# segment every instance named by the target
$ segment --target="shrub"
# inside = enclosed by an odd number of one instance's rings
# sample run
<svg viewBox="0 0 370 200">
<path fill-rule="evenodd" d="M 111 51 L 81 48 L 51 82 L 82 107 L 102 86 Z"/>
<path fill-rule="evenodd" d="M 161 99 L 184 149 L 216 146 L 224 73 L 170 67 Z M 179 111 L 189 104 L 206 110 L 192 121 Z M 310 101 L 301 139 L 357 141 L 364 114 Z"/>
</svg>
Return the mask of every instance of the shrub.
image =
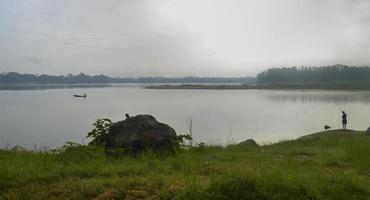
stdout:
<svg viewBox="0 0 370 200">
<path fill-rule="evenodd" d="M 87 136 L 87 138 L 91 138 L 93 139 L 89 144 L 105 146 L 106 140 L 107 140 L 107 136 L 112 125 L 112 121 L 111 120 L 107 118 L 102 118 L 104 119 L 97 119 L 95 123 L 92 125 L 94 125 L 94 129 L 89 132 Z"/>
<path fill-rule="evenodd" d="M 82 145 L 77 143 L 69 142 L 68 142 L 60 148 L 55 151 L 58 153 L 56 157 L 57 160 L 67 164 L 70 163 L 81 163 L 92 160 L 105 160 L 105 155 L 103 147 L 92 145 Z"/>
</svg>

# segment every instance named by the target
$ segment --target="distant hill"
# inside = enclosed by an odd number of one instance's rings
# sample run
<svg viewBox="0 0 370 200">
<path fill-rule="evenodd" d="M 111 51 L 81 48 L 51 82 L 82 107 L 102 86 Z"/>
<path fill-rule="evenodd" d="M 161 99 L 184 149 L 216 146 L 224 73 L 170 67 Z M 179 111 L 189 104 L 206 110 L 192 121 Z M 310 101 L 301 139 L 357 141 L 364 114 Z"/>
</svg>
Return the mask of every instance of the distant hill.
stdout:
<svg viewBox="0 0 370 200">
<path fill-rule="evenodd" d="M 370 84 L 370 67 L 366 66 L 358 66 L 336 65 L 331 66 L 311 67 L 292 67 L 272 68 L 265 71 L 257 75 L 257 79 L 259 84 L 271 84 L 269 85 L 283 84 L 287 85 L 292 84 L 315 84 L 330 85 L 339 84 L 343 85 L 348 84 L 359 84 L 357 85 L 366 84 L 366 85 Z"/>
<path fill-rule="evenodd" d="M 108 83 L 252 83 L 256 82 L 256 77 L 177 77 L 173 78 L 167 77 L 150 77 L 128 78 L 112 77 L 104 75 L 89 75 L 82 73 L 75 75 L 70 74 L 57 76 L 53 75 L 48 75 L 22 74 L 15 72 L 10 72 L 6 73 L 0 73 L 0 84 L 85 84 Z"/>
</svg>

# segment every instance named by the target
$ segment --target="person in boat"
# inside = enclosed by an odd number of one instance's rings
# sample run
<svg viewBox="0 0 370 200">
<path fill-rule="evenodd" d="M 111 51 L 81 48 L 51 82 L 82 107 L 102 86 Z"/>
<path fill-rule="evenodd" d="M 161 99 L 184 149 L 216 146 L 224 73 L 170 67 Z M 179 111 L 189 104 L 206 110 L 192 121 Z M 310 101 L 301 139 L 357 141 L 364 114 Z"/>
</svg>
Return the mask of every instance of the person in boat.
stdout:
<svg viewBox="0 0 370 200">
<path fill-rule="evenodd" d="M 76 97 L 80 97 L 85 98 L 88 96 L 86 94 L 82 95 L 78 95 L 76 94 L 72 96 Z"/>
<path fill-rule="evenodd" d="M 346 129 L 347 121 L 347 115 L 344 110 L 343 112 L 342 110 L 342 121 L 343 129 L 345 130 Z"/>
</svg>

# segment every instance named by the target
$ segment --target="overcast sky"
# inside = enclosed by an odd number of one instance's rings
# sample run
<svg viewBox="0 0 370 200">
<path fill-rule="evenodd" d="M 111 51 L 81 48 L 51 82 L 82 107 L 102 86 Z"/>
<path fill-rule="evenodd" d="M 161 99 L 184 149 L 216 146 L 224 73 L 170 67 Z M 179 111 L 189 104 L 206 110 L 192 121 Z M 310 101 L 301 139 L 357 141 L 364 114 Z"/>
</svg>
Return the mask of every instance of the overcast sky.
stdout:
<svg viewBox="0 0 370 200">
<path fill-rule="evenodd" d="M 73 73 L 104 74 L 116 76 L 237 76 L 253 75 L 269 67 L 286 66 L 297 66 L 328 65 L 340 63 L 354 65 L 370 65 L 370 0 L 364 0 L 103 0 L 0 0 L 0 72 L 17 71 L 23 73 L 36 73 L 59 74 Z"/>
</svg>

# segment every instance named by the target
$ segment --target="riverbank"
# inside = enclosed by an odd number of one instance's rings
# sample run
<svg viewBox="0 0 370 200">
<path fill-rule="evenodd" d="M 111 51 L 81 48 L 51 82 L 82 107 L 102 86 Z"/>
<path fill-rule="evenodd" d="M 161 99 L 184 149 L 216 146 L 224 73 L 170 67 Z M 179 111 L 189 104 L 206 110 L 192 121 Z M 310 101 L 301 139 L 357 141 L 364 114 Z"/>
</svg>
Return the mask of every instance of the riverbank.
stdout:
<svg viewBox="0 0 370 200">
<path fill-rule="evenodd" d="M 260 85 L 256 84 L 241 84 L 237 85 L 233 84 L 226 84 L 222 85 L 218 84 L 217 85 L 201 84 L 176 84 L 172 85 L 159 85 L 145 86 L 144 89 L 192 89 L 215 90 L 241 90 L 264 89 L 268 89 L 272 90 L 277 89 L 277 90 L 292 89 L 310 89 L 333 90 L 350 90 L 357 91 L 366 90 L 364 91 L 370 90 L 370 85 L 366 84 L 337 84 L 333 85 L 329 84 L 264 84 Z"/>
<path fill-rule="evenodd" d="M 148 153 L 135 157 L 112 158 L 105 155 L 102 149 L 83 146 L 77 149 L 60 153 L 51 152 L 47 153 L 18 152 L 0 151 L 0 199 L 125 199 L 201 199 L 336 199 L 370 199 L 370 136 L 366 136 L 364 132 L 335 130 L 310 135 L 295 140 L 260 146 L 248 145 L 230 145 L 226 147 L 212 146 L 200 146 L 185 150 L 172 157 L 160 156 Z"/>
</svg>

